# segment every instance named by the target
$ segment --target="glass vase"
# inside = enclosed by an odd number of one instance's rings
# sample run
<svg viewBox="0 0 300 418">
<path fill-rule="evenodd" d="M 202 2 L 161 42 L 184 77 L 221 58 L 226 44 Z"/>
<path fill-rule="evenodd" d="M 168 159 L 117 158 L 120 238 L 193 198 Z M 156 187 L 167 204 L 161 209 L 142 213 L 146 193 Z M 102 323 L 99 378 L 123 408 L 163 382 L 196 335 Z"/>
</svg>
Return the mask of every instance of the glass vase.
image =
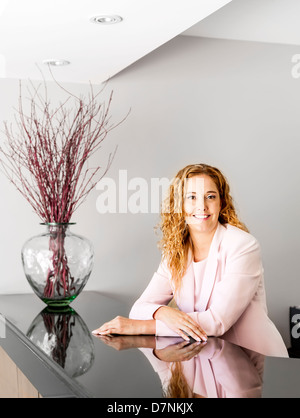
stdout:
<svg viewBox="0 0 300 418">
<path fill-rule="evenodd" d="M 41 224 L 46 226 L 46 232 L 30 239 L 24 244 L 21 253 L 23 266 L 26 277 L 32 289 L 41 300 L 51 307 L 63 307 L 68 305 L 80 294 L 87 282 L 91 273 L 93 266 L 93 247 L 89 240 L 70 231 L 69 226 L 75 224 L 65 223 L 51 223 L 47 224 Z"/>
<path fill-rule="evenodd" d="M 43 351 L 54 361 L 62 367 L 69 376 L 73 377 L 78 377 L 84 374 L 92 367 L 95 357 L 95 352 L 94 343 L 89 330 L 87 326 L 79 315 L 70 307 L 65 307 L 64 312 L 46 307 L 34 320 L 28 330 L 26 335 L 33 343 Z"/>
</svg>

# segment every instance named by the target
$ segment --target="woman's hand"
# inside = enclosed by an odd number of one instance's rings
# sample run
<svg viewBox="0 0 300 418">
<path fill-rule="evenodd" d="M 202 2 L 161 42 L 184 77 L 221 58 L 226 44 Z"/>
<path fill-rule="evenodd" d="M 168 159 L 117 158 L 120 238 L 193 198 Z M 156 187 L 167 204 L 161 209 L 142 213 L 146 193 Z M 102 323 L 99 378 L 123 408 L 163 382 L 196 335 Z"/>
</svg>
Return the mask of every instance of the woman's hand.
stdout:
<svg viewBox="0 0 300 418">
<path fill-rule="evenodd" d="M 196 343 L 190 343 L 185 341 L 172 345 L 171 345 L 162 349 L 154 349 L 154 353 L 156 357 L 163 361 L 168 362 L 188 361 L 199 353 L 206 344 L 207 343 L 194 342 Z"/>
<path fill-rule="evenodd" d="M 96 337 L 109 346 L 119 351 L 128 349 L 144 347 L 145 348 L 150 348 L 155 349 L 156 343 L 155 336 L 125 336 L 121 335 L 117 336 L 105 335 L 99 335 Z"/>
<path fill-rule="evenodd" d="M 127 318 L 121 316 L 117 316 L 117 317 L 110 321 L 104 324 L 99 328 L 91 332 L 94 334 L 107 335 L 111 334 L 132 335 L 151 334 L 155 334 L 155 320 L 138 320 Z"/>
<path fill-rule="evenodd" d="M 192 319 L 189 315 L 177 309 L 166 306 L 162 306 L 153 315 L 154 319 L 163 321 L 166 325 L 184 339 L 184 340 L 189 341 L 189 337 L 191 337 L 197 341 L 207 341 L 207 336 L 203 329 L 199 325 L 199 324 Z"/>
</svg>

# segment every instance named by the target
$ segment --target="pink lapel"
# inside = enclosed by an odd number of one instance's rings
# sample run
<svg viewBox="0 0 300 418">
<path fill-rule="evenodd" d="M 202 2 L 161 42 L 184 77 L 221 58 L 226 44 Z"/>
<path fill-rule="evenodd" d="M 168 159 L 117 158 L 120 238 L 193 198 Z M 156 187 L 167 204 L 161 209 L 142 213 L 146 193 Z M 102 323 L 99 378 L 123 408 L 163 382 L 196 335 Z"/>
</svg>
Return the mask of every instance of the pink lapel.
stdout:
<svg viewBox="0 0 300 418">
<path fill-rule="evenodd" d="M 218 256 L 220 244 L 225 230 L 225 227 L 219 223 L 216 231 L 213 238 L 208 256 L 206 268 L 202 286 L 200 305 L 199 311 L 202 312 L 206 310 L 208 302 L 212 292 L 216 277 L 216 273 L 218 265 Z"/>
</svg>

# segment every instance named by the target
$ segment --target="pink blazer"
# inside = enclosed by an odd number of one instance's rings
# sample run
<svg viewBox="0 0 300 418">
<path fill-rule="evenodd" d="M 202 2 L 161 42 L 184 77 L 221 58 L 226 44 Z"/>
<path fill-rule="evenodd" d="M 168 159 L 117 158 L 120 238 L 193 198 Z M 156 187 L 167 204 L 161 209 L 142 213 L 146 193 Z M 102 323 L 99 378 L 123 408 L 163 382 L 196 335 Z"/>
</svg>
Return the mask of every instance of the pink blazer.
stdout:
<svg viewBox="0 0 300 418">
<path fill-rule="evenodd" d="M 195 311 L 194 279 L 194 273 L 191 253 L 187 270 L 184 276 L 180 292 L 174 297 L 180 310 L 189 314 L 206 331 L 207 335 L 219 337 L 246 348 L 268 356 L 288 357 L 287 350 L 281 336 L 272 321 L 268 318 L 262 264 L 259 244 L 252 235 L 240 229 L 230 225 L 223 226 L 219 223 L 209 251 L 202 287 L 199 311 Z M 171 274 L 164 260 L 162 260 L 157 271 L 141 296 L 132 307 L 129 317 L 135 319 L 153 319 L 154 312 L 161 306 L 167 305 L 173 297 L 173 290 L 171 280 Z M 161 321 L 156 320 L 156 336 L 179 336 Z"/>
</svg>

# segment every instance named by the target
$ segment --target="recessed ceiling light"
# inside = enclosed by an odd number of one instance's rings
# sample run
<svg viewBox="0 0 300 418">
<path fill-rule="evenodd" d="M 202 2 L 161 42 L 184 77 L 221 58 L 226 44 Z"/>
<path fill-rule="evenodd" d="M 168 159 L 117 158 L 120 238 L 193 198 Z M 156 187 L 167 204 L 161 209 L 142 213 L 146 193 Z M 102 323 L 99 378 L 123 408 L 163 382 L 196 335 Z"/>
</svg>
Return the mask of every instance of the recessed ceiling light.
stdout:
<svg viewBox="0 0 300 418">
<path fill-rule="evenodd" d="M 47 59 L 49 60 L 44 60 L 43 62 L 44 64 L 58 67 L 59 66 L 65 66 L 70 64 L 70 62 L 66 60 L 60 59 Z"/>
<path fill-rule="evenodd" d="M 106 25 L 119 23 L 124 19 L 120 16 L 116 15 L 101 15 L 93 17 L 89 20 L 93 23 L 102 24 Z"/>
</svg>

